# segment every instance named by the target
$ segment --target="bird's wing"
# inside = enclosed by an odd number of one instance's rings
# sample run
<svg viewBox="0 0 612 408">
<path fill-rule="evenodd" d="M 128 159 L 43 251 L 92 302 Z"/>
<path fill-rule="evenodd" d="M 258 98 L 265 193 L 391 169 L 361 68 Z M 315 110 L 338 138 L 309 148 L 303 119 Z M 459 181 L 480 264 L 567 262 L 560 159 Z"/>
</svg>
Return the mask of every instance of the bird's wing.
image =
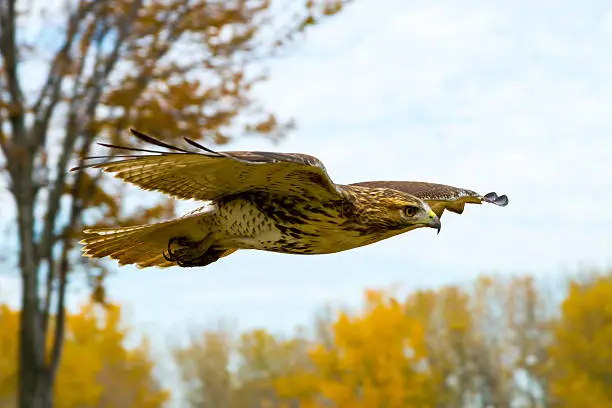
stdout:
<svg viewBox="0 0 612 408">
<path fill-rule="evenodd" d="M 499 195 L 494 192 L 489 193 L 482 196 L 475 192 L 470 190 L 439 184 L 424 182 L 402 181 L 374 181 L 351 184 L 359 186 L 378 188 L 388 188 L 401 191 L 415 196 L 425 201 L 439 217 L 443 215 L 444 209 L 460 214 L 464 211 L 464 207 L 466 203 L 480 204 L 483 202 L 493 203 L 499 206 L 506 206 L 509 201 L 507 195 Z"/>
<path fill-rule="evenodd" d="M 82 168 L 97 168 L 110 173 L 114 173 L 115 177 L 134 184 L 145 190 L 158 191 L 179 199 L 214 200 L 224 196 L 249 191 L 261 191 L 286 195 L 300 195 L 306 198 L 333 199 L 341 198 L 339 191 L 329 177 L 322 163 L 315 157 L 303 154 L 247 151 L 217 152 L 207 148 L 190 139 L 184 138 L 189 144 L 197 149 L 193 151 L 173 146 L 131 129 L 132 134 L 144 142 L 169 150 L 169 152 L 112 145 L 100 143 L 102 146 L 136 152 L 147 153 L 140 155 L 132 154 L 121 156 L 94 156 L 86 159 L 105 159 L 103 163 L 87 164 Z M 116 158 L 120 160 L 107 161 Z"/>
</svg>

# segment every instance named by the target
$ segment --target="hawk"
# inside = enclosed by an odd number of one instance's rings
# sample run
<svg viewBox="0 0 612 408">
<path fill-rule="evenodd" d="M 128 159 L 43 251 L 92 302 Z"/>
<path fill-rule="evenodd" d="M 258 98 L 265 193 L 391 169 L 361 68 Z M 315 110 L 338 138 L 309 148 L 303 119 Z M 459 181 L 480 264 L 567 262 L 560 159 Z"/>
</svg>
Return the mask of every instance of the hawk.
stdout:
<svg viewBox="0 0 612 408">
<path fill-rule="evenodd" d="M 73 168 L 98 168 L 145 190 L 159 191 L 175 199 L 207 201 L 206 205 L 180 218 L 164 222 L 120 228 L 92 228 L 84 230 L 83 251 L 85 256 L 100 258 L 110 256 L 122 265 L 133 264 L 141 268 L 178 266 L 185 267 L 206 266 L 240 249 L 252 249 L 292 254 L 330 254 L 368 245 L 417 228 L 428 227 L 441 230 L 440 218 L 445 210 L 461 214 L 466 203 L 480 204 L 484 202 L 506 207 L 508 196 L 489 193 L 482 196 L 473 191 L 434 183 L 403 181 L 373 181 L 342 185 L 331 180 L 323 164 L 315 157 L 303 154 L 250 151 L 215 151 L 185 137 L 190 149 L 174 146 L 132 129 L 132 134 L 143 142 L 166 150 L 155 150 L 100 143 L 103 147 L 126 150 L 128 155 L 87 157 L 106 161 Z"/>
</svg>

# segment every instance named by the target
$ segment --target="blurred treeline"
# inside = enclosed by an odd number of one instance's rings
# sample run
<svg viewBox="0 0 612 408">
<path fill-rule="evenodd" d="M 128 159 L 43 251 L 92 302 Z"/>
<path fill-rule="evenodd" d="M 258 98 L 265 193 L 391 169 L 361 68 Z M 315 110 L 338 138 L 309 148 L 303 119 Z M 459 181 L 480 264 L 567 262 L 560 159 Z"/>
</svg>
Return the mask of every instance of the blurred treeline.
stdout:
<svg viewBox="0 0 612 408">
<path fill-rule="evenodd" d="M 231 325 L 219 324 L 193 335 L 188 342 L 170 350 L 181 378 L 156 378 L 153 371 L 156 360 L 163 356 L 151 354 L 146 338 L 136 347 L 127 347 L 125 341 L 130 329 L 122 320 L 120 306 L 85 305 L 79 312 L 69 315 L 64 355 L 59 370 L 55 393 L 57 407 L 162 407 L 172 399 L 180 406 L 210 408 L 406 407 L 612 407 L 612 273 L 587 275 L 560 285 L 548 285 L 531 277 L 482 277 L 470 286 L 449 286 L 434 290 L 421 290 L 401 297 L 387 291 L 371 290 L 366 292 L 363 307 L 352 311 L 327 309 L 315 319 L 311 327 L 297 329 L 293 335 L 276 335 L 263 328 L 239 333 Z M 3 306 L 0 310 L 0 408 L 13 407 L 16 392 L 16 337 L 17 312 Z"/>
</svg>

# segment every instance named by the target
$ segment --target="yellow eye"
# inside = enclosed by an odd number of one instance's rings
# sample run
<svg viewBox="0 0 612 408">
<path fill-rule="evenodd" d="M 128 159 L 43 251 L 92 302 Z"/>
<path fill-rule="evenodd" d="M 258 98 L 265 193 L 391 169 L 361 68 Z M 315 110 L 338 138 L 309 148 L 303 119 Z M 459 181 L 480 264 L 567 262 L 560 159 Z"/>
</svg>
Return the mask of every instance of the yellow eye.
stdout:
<svg viewBox="0 0 612 408">
<path fill-rule="evenodd" d="M 415 216 L 418 213 L 419 209 L 418 207 L 414 206 L 407 206 L 404 208 L 404 212 L 406 216 L 411 217 Z"/>
</svg>

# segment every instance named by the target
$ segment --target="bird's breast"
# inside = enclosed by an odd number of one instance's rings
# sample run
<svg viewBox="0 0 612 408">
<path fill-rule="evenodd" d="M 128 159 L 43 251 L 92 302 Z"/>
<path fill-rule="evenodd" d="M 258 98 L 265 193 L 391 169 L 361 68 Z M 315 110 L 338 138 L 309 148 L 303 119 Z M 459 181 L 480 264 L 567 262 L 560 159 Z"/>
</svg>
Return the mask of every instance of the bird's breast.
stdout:
<svg viewBox="0 0 612 408">
<path fill-rule="evenodd" d="M 278 197 L 274 199 L 261 199 L 248 197 L 235 199 L 225 203 L 219 207 L 218 217 L 219 229 L 222 235 L 227 241 L 226 245 L 244 249 L 256 249 L 276 252 L 298 254 L 323 254 L 339 252 L 369 244 L 384 238 L 368 231 L 354 217 L 350 217 L 340 203 L 323 203 L 312 200 L 301 200 L 290 197 Z"/>
<path fill-rule="evenodd" d="M 266 234 L 271 239 L 279 235 L 272 220 L 253 203 L 251 201 L 243 199 L 236 199 L 220 206 L 218 212 L 217 221 L 218 225 L 224 236 L 231 237 L 249 238 L 254 239 Z"/>
</svg>

